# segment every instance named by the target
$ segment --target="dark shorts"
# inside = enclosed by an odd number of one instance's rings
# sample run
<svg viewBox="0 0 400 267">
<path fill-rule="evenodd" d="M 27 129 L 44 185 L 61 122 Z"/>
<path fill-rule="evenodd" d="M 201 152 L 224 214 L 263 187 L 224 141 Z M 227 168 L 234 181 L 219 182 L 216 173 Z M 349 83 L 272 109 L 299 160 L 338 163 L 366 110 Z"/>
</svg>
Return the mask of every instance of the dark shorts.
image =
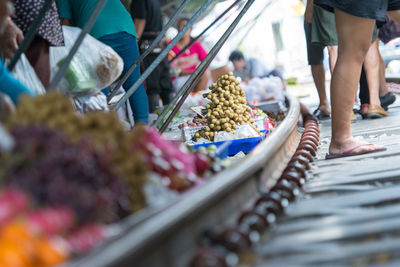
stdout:
<svg viewBox="0 0 400 267">
<path fill-rule="evenodd" d="M 334 14 L 318 6 L 314 5 L 313 10 L 312 27 L 311 31 L 311 35 L 312 43 L 319 44 L 325 46 L 338 46 L 338 41 Z"/>
<path fill-rule="evenodd" d="M 378 21 L 385 21 L 387 11 L 398 10 L 400 9 L 400 0 L 315 0 L 315 4 L 325 8 L 331 11 L 335 8 L 354 16 L 366 18 L 374 19 Z"/>
<path fill-rule="evenodd" d="M 308 23 L 305 20 L 304 23 L 305 34 L 307 46 L 308 64 L 310 65 L 314 65 L 323 64 L 324 54 L 323 50 L 325 46 L 323 45 L 317 44 L 313 44 L 311 38 L 312 28 L 312 24 Z"/>
</svg>

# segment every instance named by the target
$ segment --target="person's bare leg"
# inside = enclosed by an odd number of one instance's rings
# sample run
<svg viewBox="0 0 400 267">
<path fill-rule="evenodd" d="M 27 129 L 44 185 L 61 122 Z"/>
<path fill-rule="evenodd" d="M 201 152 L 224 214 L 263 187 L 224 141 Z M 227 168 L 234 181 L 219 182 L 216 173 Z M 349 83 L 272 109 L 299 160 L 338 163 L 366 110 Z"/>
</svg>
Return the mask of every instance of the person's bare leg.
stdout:
<svg viewBox="0 0 400 267">
<path fill-rule="evenodd" d="M 324 113 L 329 115 L 331 112 L 326 93 L 325 78 L 325 70 L 323 65 L 321 64 L 317 64 L 315 65 L 311 65 L 311 70 L 314 82 L 318 92 L 319 100 L 320 100 L 319 109 L 323 111 Z"/>
<path fill-rule="evenodd" d="M 379 63 L 380 69 L 380 80 L 379 95 L 382 96 L 383 96 L 390 92 L 389 91 L 386 84 L 386 80 L 385 75 L 386 69 L 384 61 L 378 49 L 379 54 L 379 58 L 380 64 Z"/>
<path fill-rule="evenodd" d="M 380 106 L 379 92 L 380 78 L 379 73 L 380 69 L 379 62 L 379 53 L 378 49 L 379 39 L 376 39 L 370 46 L 368 51 L 365 57 L 364 66 L 366 74 L 369 90 L 370 100 L 370 104 Z"/>
<path fill-rule="evenodd" d="M 356 17 L 339 10 L 335 9 L 336 26 L 338 35 L 338 59 L 333 74 L 331 85 L 332 119 L 332 135 L 329 153 L 342 153 L 346 150 L 355 146 L 360 145 L 360 141 L 356 140 L 351 133 L 351 118 L 354 101 L 361 72 L 361 67 L 370 45 L 375 20 Z M 351 152 L 356 153 L 376 149 L 376 146 L 363 146 L 355 149 Z"/>
<path fill-rule="evenodd" d="M 328 46 L 327 49 L 328 47 L 329 58 L 329 62 L 331 74 L 333 73 L 337 60 L 338 54 L 338 47 L 336 46 Z"/>
</svg>

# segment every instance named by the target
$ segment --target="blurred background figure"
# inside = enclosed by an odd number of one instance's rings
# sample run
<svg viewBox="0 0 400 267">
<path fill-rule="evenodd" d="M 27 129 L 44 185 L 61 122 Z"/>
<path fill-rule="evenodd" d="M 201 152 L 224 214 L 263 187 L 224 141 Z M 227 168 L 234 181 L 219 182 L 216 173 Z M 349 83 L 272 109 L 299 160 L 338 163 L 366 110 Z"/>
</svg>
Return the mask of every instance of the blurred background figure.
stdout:
<svg viewBox="0 0 400 267">
<path fill-rule="evenodd" d="M 243 81 L 247 81 L 251 79 L 256 77 L 261 78 L 272 76 L 279 77 L 283 81 L 283 77 L 279 70 L 275 69 L 268 69 L 265 64 L 264 64 L 258 59 L 253 57 L 245 59 L 243 53 L 237 50 L 234 50 L 229 57 L 229 60 L 233 63 L 234 68 L 233 72 L 236 77 L 240 77 Z"/>
<path fill-rule="evenodd" d="M 20 82 L 13 78 L 3 64 L 0 59 L 0 93 L 1 93 L 12 99 L 13 103 L 16 104 L 18 103 L 18 100 L 21 95 L 26 94 L 31 96 L 35 95 L 34 91 L 24 86 Z M 5 35 L 8 28 L 7 28 L 10 22 L 9 18 L 10 12 L 10 8 L 8 7 L 9 1 L 5 0 L 0 0 L 0 40 L 4 40 L 6 38 Z M 4 100 L 3 96 L 0 95 L 0 113 L 6 112 L 8 110 L 12 110 L 12 107 L 8 107 L 7 100 Z"/>
<path fill-rule="evenodd" d="M 124 61 L 124 68 L 121 76 L 125 74 L 139 56 L 139 52 L 134 24 L 132 19 L 129 13 L 120 1 L 107 1 L 90 32 L 91 35 L 115 50 Z M 78 1 L 70 0 L 57 0 L 58 5 L 63 24 L 83 28 L 93 11 L 97 3 L 97 0 L 82 0 Z M 149 116 L 148 99 L 143 84 L 142 84 L 129 99 L 133 114 L 135 124 L 148 124 Z M 140 65 L 138 65 L 123 85 L 123 90 L 128 91 L 132 86 L 140 77 Z"/>
<path fill-rule="evenodd" d="M 26 51 L 25 54 L 30 63 L 34 69 L 39 79 L 45 88 L 49 87 L 50 79 L 50 59 L 49 46 L 63 46 L 64 42 L 61 23 L 56 4 L 54 3 L 43 19 L 42 23 L 34 39 Z M 45 2 L 45 0 L 13 0 L 15 12 L 10 19 L 5 21 L 5 27 L 3 36 L 0 39 L 0 49 L 4 57 L 10 59 L 18 48 L 23 39 L 26 32 L 31 24 L 39 13 Z"/>
<path fill-rule="evenodd" d="M 160 32 L 163 27 L 160 5 L 159 0 L 132 0 L 131 5 L 131 13 L 134 20 L 135 27 L 139 40 L 139 44 L 140 52 L 142 53 L 149 47 Z M 163 60 L 147 79 L 145 84 L 146 86 L 149 104 L 149 109 L 152 114 L 159 105 L 160 97 L 164 106 L 172 102 L 173 88 L 170 76 L 170 65 L 167 57 Z M 145 69 L 150 66 L 160 53 L 164 45 L 161 42 L 143 61 L 142 68 Z"/>
<path fill-rule="evenodd" d="M 199 41 L 197 41 L 179 56 L 172 64 L 174 69 L 177 74 L 172 78 L 173 84 L 175 91 L 180 90 L 185 83 L 189 78 L 191 74 L 195 71 L 200 62 L 204 60 L 207 56 L 207 52 Z M 191 32 L 191 27 L 184 35 L 181 39 L 173 48 L 170 54 L 170 59 L 174 58 L 176 55 L 192 41 Z M 211 82 L 211 70 L 206 70 L 195 87 L 194 86 L 194 91 L 202 91 L 206 89 Z M 189 20 L 188 18 L 181 18 L 178 22 L 178 31 L 180 31 L 185 27 Z"/>
<path fill-rule="evenodd" d="M 330 118 L 331 110 L 326 91 L 326 86 L 325 71 L 323 63 L 324 59 L 324 48 L 327 47 L 329 52 L 330 70 L 332 74 L 337 58 L 337 36 L 336 32 L 335 19 L 333 14 L 313 4 L 313 0 L 307 0 L 307 3 L 304 18 L 304 25 L 307 47 L 308 63 L 311 67 L 311 71 L 313 80 L 318 93 L 319 101 L 319 106 L 313 113 L 317 118 L 321 120 Z"/>
</svg>

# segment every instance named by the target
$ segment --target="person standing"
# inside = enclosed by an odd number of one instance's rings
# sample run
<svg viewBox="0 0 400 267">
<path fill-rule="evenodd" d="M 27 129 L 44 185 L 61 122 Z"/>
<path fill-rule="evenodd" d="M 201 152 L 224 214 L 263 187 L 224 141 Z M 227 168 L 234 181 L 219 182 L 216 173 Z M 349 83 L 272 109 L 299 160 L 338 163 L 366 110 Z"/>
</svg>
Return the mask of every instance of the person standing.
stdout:
<svg viewBox="0 0 400 267">
<path fill-rule="evenodd" d="M 330 69 L 332 74 L 337 58 L 337 37 L 335 27 L 334 15 L 315 5 L 313 0 L 307 0 L 306 10 L 304 17 L 304 27 L 307 45 L 308 63 L 311 67 L 312 76 L 319 96 L 319 106 L 313 113 L 317 118 L 321 120 L 330 118 L 331 110 L 326 93 L 325 78 L 325 70 L 323 65 L 324 55 L 323 51 L 326 45 L 328 49 L 329 55 Z M 313 36 L 315 40 L 322 39 L 326 40 L 325 44 L 313 42 L 312 38 Z"/>
<path fill-rule="evenodd" d="M 200 62 L 202 62 L 208 54 L 201 42 L 197 41 L 183 52 L 172 64 L 172 65 L 176 70 L 178 74 L 172 79 L 175 90 L 179 91 L 182 87 L 197 68 Z M 182 49 L 189 45 L 192 40 L 191 34 L 192 28 L 190 27 L 189 29 L 172 49 L 170 52 L 170 57 L 171 59 L 180 53 Z M 211 82 L 211 73 L 210 69 L 207 69 L 200 78 L 194 89 L 195 92 L 202 91 L 206 89 Z M 182 18 L 177 22 L 178 31 L 182 31 L 183 29 L 190 20 L 187 18 Z"/>
<path fill-rule="evenodd" d="M 5 94 L 10 97 L 14 104 L 18 104 L 19 97 L 25 94 L 33 97 L 36 93 L 34 91 L 28 88 L 23 85 L 10 74 L 3 64 L 0 59 L 0 93 Z M 9 9 L 7 5 L 10 2 L 6 0 L 0 0 L 0 40 L 4 40 L 5 29 L 6 30 L 9 23 Z"/>
<path fill-rule="evenodd" d="M 163 26 L 159 0 L 132 0 L 131 5 L 131 14 L 134 20 L 135 27 L 139 40 L 139 44 L 140 52 L 143 53 L 152 43 L 161 31 Z M 149 103 L 150 112 L 154 112 L 159 103 L 159 99 L 161 98 L 164 106 L 168 104 L 172 101 L 173 88 L 170 76 L 170 65 L 167 56 L 150 75 L 146 81 L 146 86 Z M 143 61 L 143 69 L 145 69 L 152 64 L 152 63 L 159 55 L 162 49 L 162 44 L 159 44 L 156 48 L 152 50 L 148 56 Z"/>
<path fill-rule="evenodd" d="M 124 62 L 124 66 L 122 76 L 125 74 L 139 56 L 139 51 L 136 39 L 136 34 L 133 21 L 129 13 L 120 0 L 108 0 L 102 10 L 90 32 L 91 35 L 112 48 L 120 55 Z M 98 1 L 94 0 L 57 0 L 60 14 L 63 24 L 75 26 L 80 28 L 84 27 L 96 6 Z M 135 121 L 135 124 L 148 124 L 149 113 L 147 96 L 143 85 L 141 85 L 129 99 Z M 123 85 L 124 91 L 128 91 L 132 86 L 140 77 L 140 66 L 137 66 Z"/>
<path fill-rule="evenodd" d="M 338 59 L 333 74 L 331 82 L 332 120 L 332 132 L 329 153 L 326 157 L 328 159 L 344 157 L 387 150 L 385 147 L 364 142 L 353 137 L 351 131 L 351 116 L 358 83 L 360 77 L 362 64 L 369 49 L 374 28 L 376 21 L 385 21 L 386 13 L 397 22 L 400 23 L 400 0 L 365 1 L 353 0 L 342 1 L 338 0 L 316 0 L 316 4 L 326 9 L 335 13 L 336 26 L 338 37 Z"/>
<path fill-rule="evenodd" d="M 50 9 L 45 15 L 37 33 L 25 53 L 27 58 L 44 87 L 48 88 L 50 81 L 50 46 L 63 46 L 64 42 L 61 23 L 57 8 L 56 3 L 53 3 Z M 13 1 L 15 12 L 10 19 L 5 22 L 5 30 L 0 42 L 0 49 L 5 57 L 6 58 L 10 59 L 16 51 L 24 38 L 24 35 L 45 4 L 45 0 L 16 0 Z"/>
</svg>

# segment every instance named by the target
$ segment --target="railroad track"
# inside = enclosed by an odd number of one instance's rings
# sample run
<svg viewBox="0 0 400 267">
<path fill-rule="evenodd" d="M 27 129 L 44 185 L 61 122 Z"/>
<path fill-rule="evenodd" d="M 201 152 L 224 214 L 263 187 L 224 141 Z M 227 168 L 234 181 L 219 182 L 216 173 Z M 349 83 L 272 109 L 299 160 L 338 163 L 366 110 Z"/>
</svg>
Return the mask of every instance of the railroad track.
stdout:
<svg viewBox="0 0 400 267">
<path fill-rule="evenodd" d="M 186 266 L 192 261 L 194 256 L 203 243 L 205 232 L 212 231 L 217 233 L 237 226 L 240 215 L 246 210 L 251 210 L 256 200 L 275 186 L 285 168 L 295 152 L 301 137 L 301 128 L 298 124 L 300 119 L 299 105 L 296 99 L 292 97 L 287 97 L 288 111 L 285 118 L 271 136 L 258 145 L 248 156 L 237 164 L 217 174 L 203 185 L 183 195 L 176 201 L 158 211 L 154 211 L 141 218 L 129 218 L 123 234 L 95 250 L 91 254 L 84 258 L 69 264 L 68 266 L 136 266 L 171 266 L 175 267 Z M 307 157 L 311 152 L 304 152 Z M 271 215 L 270 217 L 274 221 L 275 216 Z"/>
<path fill-rule="evenodd" d="M 396 266 L 400 266 L 400 108 L 396 106 L 390 110 L 390 117 L 378 120 L 357 121 L 353 126 L 353 133 L 372 142 L 385 145 L 389 150 L 379 153 L 327 161 L 322 159 L 326 153 L 330 131 L 329 122 L 323 123 L 321 129 L 321 144 L 318 159 L 313 165 L 308 175 L 308 181 L 304 187 L 304 193 L 291 205 L 286 210 L 285 215 L 279 218 L 275 228 L 265 234 L 262 238 L 262 242 L 254 246 L 247 260 L 242 262 L 241 266 Z"/>
</svg>

